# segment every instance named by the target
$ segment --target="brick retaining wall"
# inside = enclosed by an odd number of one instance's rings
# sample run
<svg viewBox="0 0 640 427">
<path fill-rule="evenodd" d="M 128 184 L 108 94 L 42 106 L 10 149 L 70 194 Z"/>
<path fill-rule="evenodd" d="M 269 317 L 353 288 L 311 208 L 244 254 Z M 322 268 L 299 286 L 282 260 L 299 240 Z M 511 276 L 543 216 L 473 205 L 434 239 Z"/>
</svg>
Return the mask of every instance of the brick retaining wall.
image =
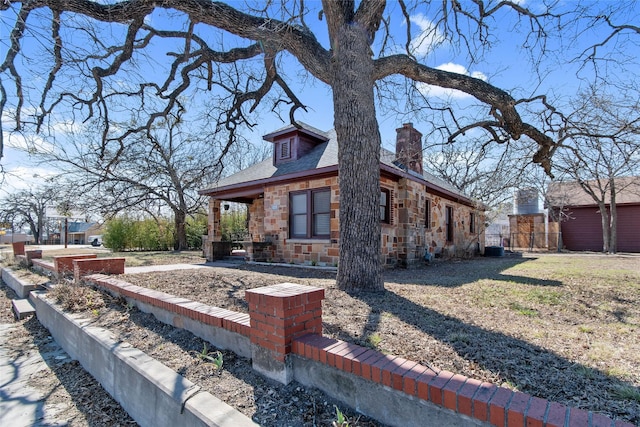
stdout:
<svg viewBox="0 0 640 427">
<path fill-rule="evenodd" d="M 125 268 L 125 258 L 97 258 L 77 258 L 72 260 L 73 266 L 74 281 L 79 282 L 83 276 L 95 273 L 112 274 L 124 274 Z"/>
<path fill-rule="evenodd" d="M 73 255 L 69 255 L 53 256 L 53 262 L 55 271 L 59 274 L 64 274 L 72 272 L 74 271 L 73 261 L 79 259 L 93 259 L 97 258 L 97 254 L 77 254 Z"/>
<path fill-rule="evenodd" d="M 265 348 L 273 357 L 279 371 L 272 378 L 287 382 L 294 377 L 314 379 L 314 372 L 280 374 L 280 370 L 300 369 L 313 370 L 313 364 L 331 370 L 331 375 L 353 382 L 363 382 L 375 393 L 394 393 L 394 397 L 403 396 L 408 406 L 413 405 L 417 413 L 430 413 L 436 418 L 458 414 L 458 425 L 490 425 L 504 427 L 570 427 L 634 427 L 631 423 L 616 421 L 600 414 L 566 406 L 446 371 L 437 372 L 419 363 L 321 335 L 321 301 L 324 297 L 324 290 L 295 284 L 283 284 L 246 291 L 251 314 L 244 314 L 206 305 L 161 292 L 144 288 L 102 275 L 85 276 L 85 280 L 128 298 L 178 314 L 215 328 L 222 328 L 251 338 L 252 345 Z M 403 414 L 385 411 L 380 421 L 392 425 L 406 415 L 406 406 L 402 406 Z M 340 390 L 332 390 L 332 386 L 322 386 L 318 380 L 314 385 L 331 395 L 340 399 Z M 367 415 L 367 404 L 346 402 Z M 311 364 L 292 364 L 289 357 L 301 357 Z M 424 419 L 417 419 L 415 425 L 421 425 Z M 325 375 L 319 369 L 315 375 Z M 306 335 L 297 337 L 303 330 Z"/>
<path fill-rule="evenodd" d="M 105 289 L 115 294 L 151 305 L 165 310 L 171 313 L 186 317 L 212 327 L 220 328 L 249 337 L 250 333 L 250 315 L 203 304 L 162 292 L 134 285 L 119 279 L 100 274 L 84 276 L 85 281 Z"/>
</svg>

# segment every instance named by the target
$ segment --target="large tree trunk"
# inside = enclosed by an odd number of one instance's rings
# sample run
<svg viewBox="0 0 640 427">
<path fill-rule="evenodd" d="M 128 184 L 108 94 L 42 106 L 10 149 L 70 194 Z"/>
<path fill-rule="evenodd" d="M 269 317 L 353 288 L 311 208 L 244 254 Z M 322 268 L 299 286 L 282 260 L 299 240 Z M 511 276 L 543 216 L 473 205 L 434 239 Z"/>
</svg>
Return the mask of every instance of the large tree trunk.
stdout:
<svg viewBox="0 0 640 427">
<path fill-rule="evenodd" d="M 38 227 L 35 223 L 31 222 L 29 222 L 29 226 L 33 236 L 34 236 L 35 244 L 40 244 L 40 233 L 41 227 Z"/>
<path fill-rule="evenodd" d="M 333 51 L 332 72 L 335 128 L 338 140 L 340 204 L 339 218 L 340 230 L 340 256 L 337 279 L 338 287 L 349 292 L 378 291 L 384 289 L 380 258 L 380 219 L 379 214 L 380 192 L 380 136 L 375 112 L 372 70 L 373 66 L 367 33 L 360 26 L 354 25 L 347 19 L 335 26 L 331 35 Z"/>
<path fill-rule="evenodd" d="M 174 250 L 183 250 L 187 249 L 186 222 L 186 213 L 179 211 L 174 211 L 175 231 L 175 235 Z"/>
</svg>

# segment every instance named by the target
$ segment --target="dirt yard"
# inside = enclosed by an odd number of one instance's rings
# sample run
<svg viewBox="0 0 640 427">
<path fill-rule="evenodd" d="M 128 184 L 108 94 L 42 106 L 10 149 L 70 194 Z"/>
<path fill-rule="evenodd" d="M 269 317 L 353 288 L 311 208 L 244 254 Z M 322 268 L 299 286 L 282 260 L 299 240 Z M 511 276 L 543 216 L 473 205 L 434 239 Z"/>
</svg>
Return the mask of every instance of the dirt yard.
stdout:
<svg viewBox="0 0 640 427">
<path fill-rule="evenodd" d="M 351 296 L 335 288 L 334 273 L 303 269 L 269 266 L 249 266 L 236 270 L 207 270 L 144 274 L 126 277 L 130 282 L 209 304 L 245 312 L 244 289 L 288 281 L 326 288 L 326 298 L 323 309 L 324 331 L 326 335 L 411 359 L 439 370 L 448 370 L 564 403 L 640 423 L 640 297 L 640 257 L 570 256 L 548 255 L 539 257 L 493 258 L 444 262 L 417 269 L 387 271 L 385 278 L 386 293 L 379 295 Z"/>
<path fill-rule="evenodd" d="M 323 314 L 325 335 L 363 345 L 414 360 L 438 370 L 448 370 L 577 407 L 601 413 L 640 425 L 640 256 L 550 255 L 480 259 L 440 262 L 414 269 L 386 271 L 384 294 L 352 296 L 337 290 L 333 272 L 288 267 L 245 265 L 239 268 L 216 268 L 130 275 L 122 277 L 129 282 L 220 307 L 246 312 L 245 289 L 283 282 L 293 282 L 326 288 Z M 335 418 L 334 402 L 319 393 L 294 384 L 287 387 L 277 386 L 253 374 L 249 362 L 225 352 L 223 370 L 215 372 L 198 357 L 205 343 L 190 334 L 161 324 L 152 317 L 105 296 L 105 306 L 87 313 L 95 318 L 96 323 L 114 330 L 122 338 L 166 364 L 264 425 L 330 425 Z M 351 425 L 379 425 L 363 418 Z M 354 422 L 357 415 L 341 407 Z"/>
</svg>

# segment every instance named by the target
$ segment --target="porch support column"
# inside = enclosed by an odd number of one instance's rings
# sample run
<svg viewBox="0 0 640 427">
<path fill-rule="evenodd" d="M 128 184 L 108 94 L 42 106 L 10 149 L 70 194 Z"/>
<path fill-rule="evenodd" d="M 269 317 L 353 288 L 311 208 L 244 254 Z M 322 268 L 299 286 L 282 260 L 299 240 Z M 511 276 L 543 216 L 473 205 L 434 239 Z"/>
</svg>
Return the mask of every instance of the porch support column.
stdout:
<svg viewBox="0 0 640 427">
<path fill-rule="evenodd" d="M 209 234 L 211 242 L 216 241 L 222 241 L 221 222 L 221 200 L 213 199 L 210 204 L 209 221 Z"/>
<path fill-rule="evenodd" d="M 245 297 L 248 303 L 251 329 L 250 334 L 253 369 L 266 376 L 283 384 L 287 384 L 293 380 L 293 373 L 290 357 L 293 340 L 307 334 L 322 334 L 322 301 L 324 297 L 324 289 L 291 283 L 283 283 L 245 291 Z"/>
<path fill-rule="evenodd" d="M 205 258 L 209 261 L 214 261 L 213 246 L 212 242 L 221 241 L 220 218 L 220 200 L 209 198 L 208 215 L 207 234 L 203 240 L 203 251 Z"/>
</svg>

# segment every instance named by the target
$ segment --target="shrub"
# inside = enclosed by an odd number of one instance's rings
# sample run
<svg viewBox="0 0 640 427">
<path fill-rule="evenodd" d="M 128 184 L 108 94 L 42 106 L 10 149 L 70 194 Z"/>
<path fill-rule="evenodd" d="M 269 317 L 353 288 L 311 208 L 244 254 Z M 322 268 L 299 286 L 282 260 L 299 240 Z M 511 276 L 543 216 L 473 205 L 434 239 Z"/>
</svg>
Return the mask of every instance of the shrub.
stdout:
<svg viewBox="0 0 640 427">
<path fill-rule="evenodd" d="M 114 218 L 106 222 L 105 227 L 105 231 L 103 234 L 103 245 L 108 248 L 112 249 L 113 251 L 118 252 L 131 248 L 132 243 L 132 238 L 134 235 L 134 221 L 125 216 L 125 217 Z"/>
<path fill-rule="evenodd" d="M 83 286 L 64 284 L 59 284 L 52 289 L 51 294 L 64 310 L 72 312 L 78 312 L 86 310 L 98 311 L 98 310 L 106 305 L 100 293 L 90 288 Z"/>
<path fill-rule="evenodd" d="M 202 235 L 207 234 L 208 220 L 207 215 L 203 213 L 198 213 L 192 217 L 188 217 L 186 221 L 186 226 L 187 242 L 189 249 L 202 249 Z"/>
<path fill-rule="evenodd" d="M 160 250 L 160 229 L 157 222 L 151 219 L 150 219 L 135 222 L 135 247 L 140 250 Z"/>
</svg>

